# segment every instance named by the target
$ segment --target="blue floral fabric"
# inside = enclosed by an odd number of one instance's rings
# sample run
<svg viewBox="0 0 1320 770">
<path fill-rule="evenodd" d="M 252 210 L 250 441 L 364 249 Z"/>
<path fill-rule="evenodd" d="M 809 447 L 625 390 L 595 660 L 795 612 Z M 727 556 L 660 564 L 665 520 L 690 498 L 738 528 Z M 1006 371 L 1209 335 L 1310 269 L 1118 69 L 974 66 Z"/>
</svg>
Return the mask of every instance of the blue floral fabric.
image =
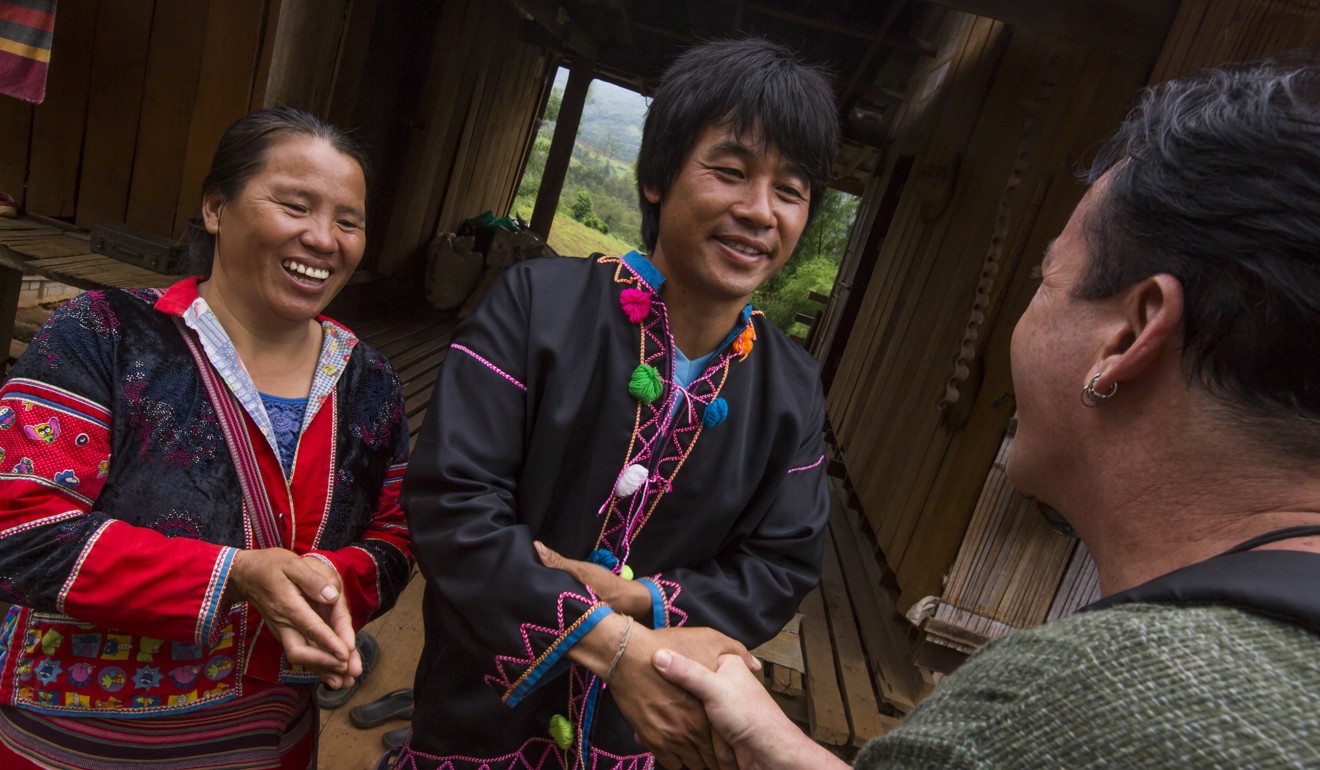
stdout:
<svg viewBox="0 0 1320 770">
<path fill-rule="evenodd" d="M 260 392 L 260 397 L 274 430 L 275 443 L 286 478 L 291 477 L 298 440 L 308 402 L 308 398 L 284 398 Z"/>
</svg>

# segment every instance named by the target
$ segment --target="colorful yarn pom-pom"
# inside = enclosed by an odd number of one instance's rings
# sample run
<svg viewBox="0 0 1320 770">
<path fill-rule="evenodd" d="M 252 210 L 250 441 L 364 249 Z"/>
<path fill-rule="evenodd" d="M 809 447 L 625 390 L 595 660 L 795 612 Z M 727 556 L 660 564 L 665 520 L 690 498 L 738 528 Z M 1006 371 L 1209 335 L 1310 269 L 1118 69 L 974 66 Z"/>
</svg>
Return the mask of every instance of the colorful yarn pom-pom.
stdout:
<svg viewBox="0 0 1320 770">
<path fill-rule="evenodd" d="M 663 383 L 657 370 L 652 366 L 643 363 L 638 365 L 631 376 L 629 386 L 629 393 L 644 404 L 649 404 L 655 401 L 661 394 L 663 390 Z"/>
<path fill-rule="evenodd" d="M 649 476 L 647 468 L 639 464 L 633 464 L 626 468 L 616 484 L 615 495 L 622 498 L 630 496 L 646 482 Z"/>
<path fill-rule="evenodd" d="M 617 558 L 609 550 L 603 549 L 596 549 L 588 557 L 589 562 L 600 566 L 612 571 L 618 563 Z"/>
<path fill-rule="evenodd" d="M 754 328 L 750 323 L 739 335 L 735 340 L 733 344 L 733 348 L 740 361 L 745 360 L 752 350 L 756 336 Z"/>
<path fill-rule="evenodd" d="M 574 728 L 571 722 L 565 716 L 558 714 L 554 714 L 550 719 L 549 728 L 549 732 L 556 745 L 562 750 L 567 750 L 572 747 L 574 739 Z"/>
<path fill-rule="evenodd" d="M 634 577 L 634 573 L 631 567 L 627 565 L 623 565 L 622 569 L 620 571 L 619 575 L 622 579 L 627 580 L 632 580 Z"/>
<path fill-rule="evenodd" d="M 702 416 L 702 425 L 708 428 L 712 428 L 720 424 L 726 419 L 728 412 L 728 403 L 722 398 L 715 398 L 705 409 Z"/>
<path fill-rule="evenodd" d="M 634 288 L 626 288 L 621 292 L 620 301 L 623 310 L 629 321 L 635 324 L 640 322 L 650 314 L 652 303 L 652 295 L 648 292 Z"/>
</svg>

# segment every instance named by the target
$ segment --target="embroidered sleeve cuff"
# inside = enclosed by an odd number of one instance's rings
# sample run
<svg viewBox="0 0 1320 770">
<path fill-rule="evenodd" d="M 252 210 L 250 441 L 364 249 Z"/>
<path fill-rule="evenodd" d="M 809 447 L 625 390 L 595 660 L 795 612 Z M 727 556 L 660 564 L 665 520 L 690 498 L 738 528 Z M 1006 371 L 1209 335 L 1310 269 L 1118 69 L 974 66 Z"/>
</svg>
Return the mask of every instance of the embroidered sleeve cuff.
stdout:
<svg viewBox="0 0 1320 770">
<path fill-rule="evenodd" d="M 203 601 L 199 617 L 195 643 L 209 647 L 219 643 L 221 636 L 221 632 L 226 624 L 230 604 L 223 599 L 237 549 L 230 547 L 224 547 L 216 561 Z"/>
<path fill-rule="evenodd" d="M 567 668 L 569 661 L 565 656 L 569 649 L 591 630 L 606 616 L 613 611 L 603 603 L 597 603 L 591 607 L 557 639 L 509 689 L 504 695 L 502 701 L 510 708 L 514 707 L 529 693 L 546 681 L 550 680 Z"/>
<path fill-rule="evenodd" d="M 649 577 L 638 578 L 639 583 L 645 586 L 651 594 L 651 604 L 652 610 L 651 629 L 658 630 L 668 627 L 668 615 L 664 591 Z"/>
</svg>

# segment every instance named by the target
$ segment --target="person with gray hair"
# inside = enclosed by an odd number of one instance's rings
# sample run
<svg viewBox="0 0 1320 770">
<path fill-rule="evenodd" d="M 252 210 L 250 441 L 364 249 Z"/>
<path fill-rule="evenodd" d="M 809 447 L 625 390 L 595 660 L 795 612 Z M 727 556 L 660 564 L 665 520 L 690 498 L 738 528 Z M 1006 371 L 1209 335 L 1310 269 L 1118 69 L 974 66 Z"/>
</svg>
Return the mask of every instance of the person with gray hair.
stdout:
<svg viewBox="0 0 1320 770">
<path fill-rule="evenodd" d="M 1007 468 L 1012 483 L 1063 512 L 1096 559 L 1104 598 L 1071 617 L 999 638 L 975 653 L 894 731 L 869 743 L 858 756 L 856 768 L 1320 768 L 1320 358 L 1314 350 L 1320 335 L 1320 68 L 1312 62 L 1273 62 L 1215 71 L 1149 89 L 1089 173 L 1090 189 L 1044 257 L 1039 289 L 1014 331 L 1012 361 L 1019 425 Z M 702 699 L 721 746 L 721 768 L 820 768 L 844 765 L 792 726 L 737 657 L 723 656 L 715 673 L 667 649 L 652 658 L 662 675 Z"/>
</svg>

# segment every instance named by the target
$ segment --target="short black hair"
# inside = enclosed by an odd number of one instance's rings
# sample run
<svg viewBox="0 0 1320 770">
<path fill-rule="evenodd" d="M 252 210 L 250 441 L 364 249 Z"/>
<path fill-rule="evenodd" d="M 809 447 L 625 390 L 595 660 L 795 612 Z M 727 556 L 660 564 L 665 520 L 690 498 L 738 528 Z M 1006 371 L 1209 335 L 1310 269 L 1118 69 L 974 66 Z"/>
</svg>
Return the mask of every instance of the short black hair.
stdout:
<svg viewBox="0 0 1320 770">
<path fill-rule="evenodd" d="M 1178 278 L 1184 289 L 1184 365 L 1188 375 L 1281 448 L 1309 458 L 1320 457 L 1320 263 L 1320 62 L 1315 55 L 1214 70 L 1147 89 L 1116 135 L 1102 151 L 1088 175 L 1092 184 L 1106 175 L 1105 188 L 1084 228 L 1092 256 L 1087 273 L 1074 292 L 1082 299 L 1106 298 L 1153 274 L 1166 273 Z"/>
<path fill-rule="evenodd" d="M 209 171 L 202 184 L 202 197 L 214 192 L 229 200 L 240 194 L 248 180 L 264 167 L 268 150 L 278 140 L 291 136 L 320 139 L 327 142 L 337 151 L 355 161 L 366 178 L 369 168 L 366 153 L 358 142 L 346 132 L 310 113 L 290 107 L 273 107 L 260 110 L 239 118 L 226 129 L 219 142 Z M 189 261 L 194 270 L 209 272 L 215 244 L 214 236 L 198 225 L 189 228 Z"/>
<path fill-rule="evenodd" d="M 709 125 L 728 123 L 738 138 L 755 135 L 801 169 L 810 185 L 809 217 L 815 213 L 833 176 L 833 166 L 838 144 L 839 128 L 836 101 L 828 79 L 820 68 L 802 62 L 790 49 L 759 37 L 711 41 L 684 51 L 666 70 L 648 108 L 636 168 L 636 172 L 642 219 L 642 238 L 648 250 L 654 250 L 658 234 L 660 205 L 646 200 L 647 187 L 665 197 L 701 131 Z"/>
</svg>

